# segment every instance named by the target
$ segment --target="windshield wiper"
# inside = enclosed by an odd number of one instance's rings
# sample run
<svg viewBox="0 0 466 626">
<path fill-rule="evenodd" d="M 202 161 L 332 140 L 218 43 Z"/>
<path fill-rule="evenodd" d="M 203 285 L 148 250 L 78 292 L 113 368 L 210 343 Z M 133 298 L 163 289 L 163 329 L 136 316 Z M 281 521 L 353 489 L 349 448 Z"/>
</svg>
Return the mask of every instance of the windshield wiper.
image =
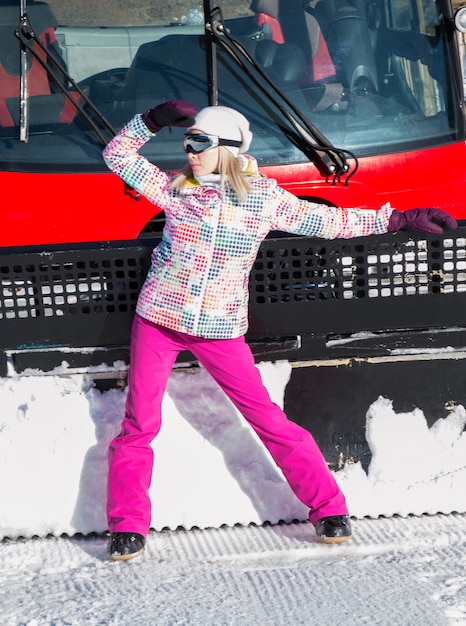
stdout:
<svg viewBox="0 0 466 626">
<path fill-rule="evenodd" d="M 20 141 L 24 142 L 28 142 L 29 120 L 29 110 L 28 87 L 28 64 L 27 51 L 24 45 L 21 45 L 20 50 Z M 20 28 L 21 30 L 26 20 L 26 0 L 20 0 Z"/>
<path fill-rule="evenodd" d="M 314 162 L 321 173 L 326 176 L 333 176 L 335 182 L 342 174 L 346 174 L 346 184 L 356 171 L 358 166 L 357 158 L 353 153 L 346 149 L 335 147 L 305 116 L 287 97 L 268 75 L 240 41 L 229 33 L 224 21 L 220 7 L 211 8 L 211 0 L 204 0 L 206 44 L 207 52 L 207 72 L 210 91 L 209 95 L 211 104 L 217 104 L 216 55 L 215 45 L 219 45 L 249 77 L 266 97 L 273 103 L 290 124 L 294 132 L 285 131 L 289 137 L 310 160 Z M 347 157 L 353 158 L 354 162 L 351 172 L 347 161 Z M 258 77 L 258 74 L 272 90 L 270 92 Z"/>
<path fill-rule="evenodd" d="M 91 101 L 70 75 L 62 64 L 50 53 L 37 36 L 26 11 L 26 0 L 21 0 L 21 13 L 19 26 L 15 33 L 21 44 L 21 81 L 20 104 L 20 140 L 27 143 L 29 126 L 29 101 L 27 83 L 28 60 L 26 56 L 28 52 L 38 61 L 58 88 L 80 113 L 88 124 L 94 131 L 104 147 L 117 132 L 110 123 Z M 112 135 L 107 139 L 95 119 Z M 37 52 L 36 45 L 44 54 L 44 58 Z M 89 108 L 92 115 L 85 109 L 84 105 Z M 71 85 L 73 91 L 69 90 L 66 85 Z"/>
</svg>

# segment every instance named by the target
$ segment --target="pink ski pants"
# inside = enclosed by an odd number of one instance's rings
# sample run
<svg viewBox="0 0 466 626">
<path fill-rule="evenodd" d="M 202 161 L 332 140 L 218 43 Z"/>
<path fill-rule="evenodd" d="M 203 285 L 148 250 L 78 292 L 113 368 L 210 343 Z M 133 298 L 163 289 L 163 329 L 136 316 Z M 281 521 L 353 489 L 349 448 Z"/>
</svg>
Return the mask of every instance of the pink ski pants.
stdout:
<svg viewBox="0 0 466 626">
<path fill-rule="evenodd" d="M 161 404 L 171 370 L 180 351 L 189 350 L 217 382 L 258 435 L 283 473 L 296 496 L 310 508 L 309 518 L 312 523 L 323 517 L 348 513 L 345 500 L 315 441 L 309 432 L 288 419 L 282 410 L 272 402 L 255 365 L 252 353 L 244 338 L 215 340 L 189 336 L 151 323 L 136 315 L 133 325 L 127 401 L 121 432 L 110 444 L 107 513 L 110 532 L 137 532 L 145 536 L 149 531 L 151 519 L 151 505 L 148 493 L 153 468 L 153 452 L 150 444 L 161 428 Z"/>
</svg>

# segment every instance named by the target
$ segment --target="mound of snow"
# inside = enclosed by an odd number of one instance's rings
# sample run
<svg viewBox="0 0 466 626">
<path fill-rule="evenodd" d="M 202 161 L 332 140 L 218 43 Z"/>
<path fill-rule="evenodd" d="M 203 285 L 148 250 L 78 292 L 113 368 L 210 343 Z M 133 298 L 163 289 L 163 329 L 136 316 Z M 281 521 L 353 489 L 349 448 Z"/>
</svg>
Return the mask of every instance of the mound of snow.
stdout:
<svg viewBox="0 0 466 626">
<path fill-rule="evenodd" d="M 0 537 L 103 532 L 107 529 L 105 513 L 108 444 L 119 430 L 123 416 L 126 390 L 113 389 L 103 393 L 96 389 L 85 374 L 61 375 L 52 376 L 25 376 L 0 379 L 0 471 L 3 478 L 0 484 Z M 209 375 L 202 368 L 194 370 L 176 369 L 171 375 L 163 405 L 163 428 L 154 442 L 155 462 L 151 494 L 153 509 L 152 525 L 156 530 L 181 527 L 185 528 L 300 520 L 307 520 L 307 509 L 297 499 L 259 440 Z M 379 398 L 367 411 L 367 439 L 372 452 L 372 460 L 367 475 L 360 464 L 348 464 L 335 475 L 347 498 L 351 513 L 356 517 L 400 514 L 466 511 L 466 435 L 464 431 L 466 412 L 461 406 L 429 428 L 421 411 L 395 415 L 390 400 Z M 260 364 L 261 375 L 274 401 L 283 406 L 284 393 L 292 370 L 289 362 Z"/>
</svg>

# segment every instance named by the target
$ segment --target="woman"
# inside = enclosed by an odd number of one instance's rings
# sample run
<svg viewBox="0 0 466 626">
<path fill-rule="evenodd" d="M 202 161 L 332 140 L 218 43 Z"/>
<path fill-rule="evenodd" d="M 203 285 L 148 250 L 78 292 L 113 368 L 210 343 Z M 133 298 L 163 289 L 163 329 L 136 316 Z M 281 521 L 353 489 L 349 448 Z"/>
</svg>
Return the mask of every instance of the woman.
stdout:
<svg viewBox="0 0 466 626">
<path fill-rule="evenodd" d="M 351 526 L 345 499 L 311 434 L 288 419 L 282 410 L 271 401 L 244 337 L 247 327 L 248 278 L 261 242 L 272 229 L 296 234 L 329 238 L 378 234 L 405 228 L 442 232 L 440 224 L 454 228 L 457 223 L 448 215 L 435 209 L 417 209 L 402 213 L 385 206 L 378 210 L 343 209 L 302 201 L 278 186 L 276 182 L 259 174 L 255 159 L 245 155 L 252 138 L 247 119 L 234 109 L 218 106 L 204 108 L 198 114 L 192 104 L 174 99 L 134 117 L 107 146 L 103 154 L 107 165 L 126 182 L 165 212 L 166 222 L 161 243 L 153 250 L 151 267 L 140 294 L 133 326 L 127 402 L 121 432 L 110 444 L 107 514 L 110 533 L 108 552 L 113 560 L 129 560 L 143 551 L 151 519 L 151 506 L 148 494 L 153 464 L 151 443 L 161 427 L 161 404 L 169 375 L 179 352 L 188 349 L 214 378 L 261 439 L 299 499 L 310 508 L 309 519 L 314 524 L 317 538 L 325 542 L 343 542 L 351 538 Z M 138 154 L 138 150 L 164 126 L 188 127 L 183 141 L 188 163 L 177 176 L 172 177 Z"/>
</svg>

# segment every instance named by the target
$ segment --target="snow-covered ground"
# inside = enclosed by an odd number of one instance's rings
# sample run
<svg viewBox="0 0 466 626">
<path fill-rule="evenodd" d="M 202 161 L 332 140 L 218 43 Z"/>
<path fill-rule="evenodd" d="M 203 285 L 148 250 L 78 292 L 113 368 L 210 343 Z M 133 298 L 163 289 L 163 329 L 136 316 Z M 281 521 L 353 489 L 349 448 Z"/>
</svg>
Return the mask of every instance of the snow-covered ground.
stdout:
<svg viewBox="0 0 466 626">
<path fill-rule="evenodd" d="M 153 532 L 149 535 L 146 550 L 142 557 L 129 562 L 111 562 L 105 558 L 105 538 L 40 539 L 0 544 L 0 623 L 4 626 L 407 626 L 464 626 L 466 622 L 466 515 L 438 515 L 430 517 L 355 520 L 354 525 L 355 536 L 351 542 L 338 546 L 316 544 L 310 523 L 268 526 Z"/>
<path fill-rule="evenodd" d="M 127 563 L 110 563 L 105 554 L 105 497 L 107 448 L 123 417 L 125 389 L 99 392 L 85 374 L 66 374 L 66 366 L 50 377 L 40 373 L 0 379 L 0 538 L 7 538 L 0 545 L 0 626 L 228 626 L 363 625 L 466 625 L 466 409 L 453 406 L 450 414 L 429 428 L 421 411 L 396 415 L 389 399 L 380 398 L 368 409 L 366 435 L 373 457 L 367 474 L 359 464 L 347 465 L 335 475 L 345 493 L 354 519 L 354 539 L 338 547 L 317 544 L 304 506 L 296 499 L 256 437 L 203 369 L 178 369 L 172 373 L 163 406 L 164 425 L 154 444 L 155 464 L 152 489 L 153 527 L 143 557 Z M 283 362 L 260 365 L 264 381 L 276 403 L 282 404 L 292 365 Z"/>
</svg>

